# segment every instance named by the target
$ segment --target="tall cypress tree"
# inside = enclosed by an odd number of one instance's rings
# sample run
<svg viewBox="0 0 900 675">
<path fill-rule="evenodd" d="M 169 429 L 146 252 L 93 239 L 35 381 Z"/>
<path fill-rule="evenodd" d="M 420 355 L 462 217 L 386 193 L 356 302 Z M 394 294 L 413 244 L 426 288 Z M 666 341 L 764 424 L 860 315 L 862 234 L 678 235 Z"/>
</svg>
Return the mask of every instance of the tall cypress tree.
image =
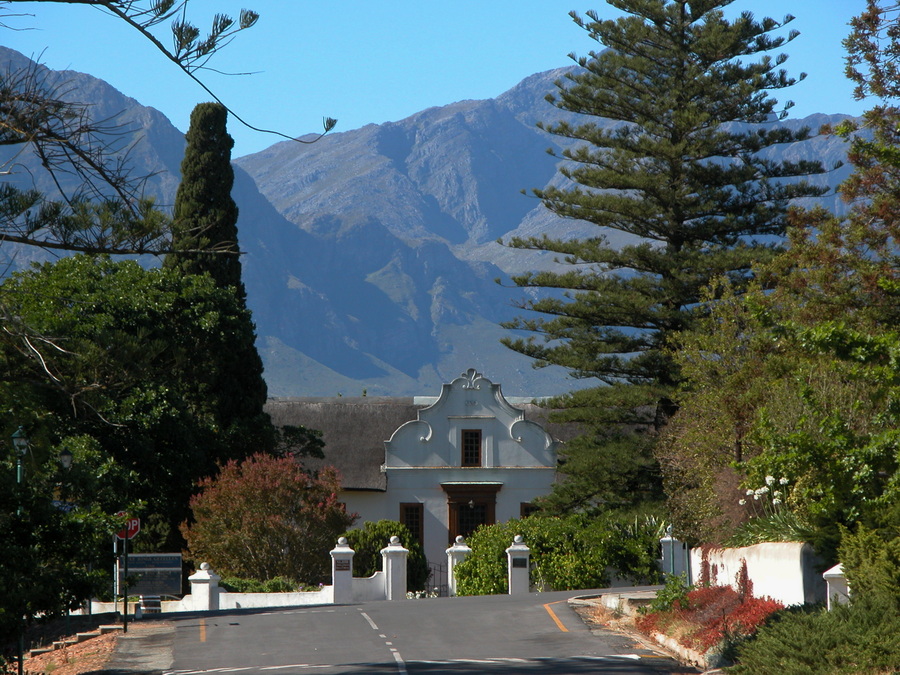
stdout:
<svg viewBox="0 0 900 675">
<path fill-rule="evenodd" d="M 176 194 L 173 229 L 173 248 L 177 253 L 166 256 L 165 266 L 178 269 L 187 274 L 210 273 L 220 287 L 231 286 L 243 293 L 237 236 L 238 209 L 231 195 L 234 179 L 234 173 L 230 162 L 233 140 L 227 132 L 227 109 L 219 103 L 200 103 L 192 111 L 189 130 L 186 136 L 187 145 L 181 167 L 182 179 Z"/>
<path fill-rule="evenodd" d="M 215 354 L 203 354 L 196 357 L 207 362 L 204 368 L 208 398 L 204 406 L 214 417 L 222 432 L 222 447 L 216 451 L 217 459 L 244 458 L 254 452 L 272 450 L 276 441 L 275 431 L 263 409 L 267 396 L 267 388 L 262 375 L 263 365 L 255 346 L 255 327 L 245 301 L 246 293 L 242 282 L 237 233 L 238 209 L 231 196 L 234 175 L 230 160 L 233 140 L 227 132 L 227 109 L 219 103 L 200 103 L 192 112 L 182 167 L 182 180 L 177 191 L 174 212 L 172 254 L 167 255 L 163 266 L 180 270 L 184 274 L 209 274 L 219 287 L 231 287 L 237 295 L 243 308 L 240 316 L 232 317 L 233 328 L 230 332 L 234 347 Z"/>
<path fill-rule="evenodd" d="M 769 259 L 779 248 L 768 241 L 785 233 L 787 204 L 794 198 L 824 194 L 801 178 L 825 171 L 818 161 L 775 161 L 764 150 L 808 138 L 808 129 L 793 131 L 773 123 L 788 113 L 767 93 L 795 83 L 779 66 L 787 57 L 764 55 L 796 37 L 794 30 L 784 37 L 769 35 L 794 19 L 756 21 L 748 11 L 729 21 L 721 12 L 732 0 L 606 0 L 626 16 L 606 21 L 589 11 L 587 21 L 573 13 L 572 18 L 606 49 L 575 60 L 580 67 L 558 83 L 558 94 L 547 98 L 562 110 L 587 116 L 583 124 L 555 123 L 541 128 L 576 143 L 562 153 L 566 162 L 559 171 L 571 183 L 535 191 L 547 208 L 561 216 L 585 220 L 602 228 L 590 239 L 515 238 L 507 243 L 512 247 L 560 253 L 572 271 L 529 273 L 513 279 L 522 288 L 559 289 L 518 305 L 536 314 L 505 323 L 505 327 L 534 333 L 528 338 L 506 338 L 504 344 L 535 359 L 537 366 L 557 365 L 567 368 L 574 377 L 599 379 L 606 386 L 577 392 L 563 402 L 569 409 L 564 418 L 586 423 L 590 432 L 569 446 L 563 472 L 569 475 L 551 500 L 561 509 L 623 498 L 623 491 L 653 488 L 652 439 L 635 439 L 624 427 L 638 423 L 657 424 L 675 409 L 668 398 L 679 379 L 678 369 L 664 351 L 669 335 L 690 326 L 697 315 L 700 291 L 711 279 L 725 274 L 740 288 L 754 263 Z M 639 243 L 613 248 L 603 236 L 606 227 L 639 237 Z"/>
</svg>

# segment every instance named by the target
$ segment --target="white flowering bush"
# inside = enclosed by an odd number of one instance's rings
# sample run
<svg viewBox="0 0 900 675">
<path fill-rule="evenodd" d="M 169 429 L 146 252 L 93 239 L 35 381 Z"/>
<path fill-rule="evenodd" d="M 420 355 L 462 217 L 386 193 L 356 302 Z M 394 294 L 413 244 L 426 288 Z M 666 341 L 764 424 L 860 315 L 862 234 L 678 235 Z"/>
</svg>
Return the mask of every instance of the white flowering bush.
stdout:
<svg viewBox="0 0 900 675">
<path fill-rule="evenodd" d="M 439 590 L 438 588 L 434 588 L 430 590 L 412 591 L 408 591 L 406 595 L 407 599 L 413 599 L 436 598 L 440 596 Z"/>
<path fill-rule="evenodd" d="M 764 480 L 764 484 L 758 487 L 748 487 L 745 492 L 745 496 L 739 500 L 739 505 L 747 509 L 750 519 L 739 526 L 726 543 L 732 546 L 745 546 L 765 542 L 808 541 L 813 535 L 812 528 L 799 516 L 789 508 L 790 480 L 784 477 L 777 479 L 772 475 L 767 475 Z"/>
<path fill-rule="evenodd" d="M 774 476 L 768 475 L 765 479 L 765 485 L 758 488 L 747 488 L 746 497 L 739 500 L 740 506 L 746 506 L 754 511 L 753 516 L 772 515 L 783 508 L 787 497 L 789 480 L 783 476 L 777 482 Z"/>
</svg>

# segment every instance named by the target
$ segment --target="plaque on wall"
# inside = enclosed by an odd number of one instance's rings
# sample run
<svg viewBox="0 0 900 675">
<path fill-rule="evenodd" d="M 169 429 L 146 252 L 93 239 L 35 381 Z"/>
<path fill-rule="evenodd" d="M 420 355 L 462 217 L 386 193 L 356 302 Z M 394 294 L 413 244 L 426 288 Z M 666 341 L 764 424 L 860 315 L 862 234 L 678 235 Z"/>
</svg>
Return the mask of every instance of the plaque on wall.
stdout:
<svg viewBox="0 0 900 675">
<path fill-rule="evenodd" d="M 335 571 L 351 571 L 351 560 L 335 560 Z"/>
<path fill-rule="evenodd" d="M 528 558 L 512 558 L 512 568 L 524 568 L 528 567 Z"/>
</svg>

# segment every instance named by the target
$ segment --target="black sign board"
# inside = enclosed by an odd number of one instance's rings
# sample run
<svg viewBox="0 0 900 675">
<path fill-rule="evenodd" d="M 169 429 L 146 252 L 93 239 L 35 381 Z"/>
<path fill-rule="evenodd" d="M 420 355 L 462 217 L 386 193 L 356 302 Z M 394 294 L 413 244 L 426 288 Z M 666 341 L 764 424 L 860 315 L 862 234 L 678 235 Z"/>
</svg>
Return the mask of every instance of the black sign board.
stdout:
<svg viewBox="0 0 900 675">
<path fill-rule="evenodd" d="M 528 568 L 528 558 L 512 558 L 512 568 Z"/>
<path fill-rule="evenodd" d="M 182 554 L 160 554 L 128 554 L 128 576 L 130 581 L 128 591 L 130 595 L 153 596 L 169 595 L 178 596 L 182 595 Z M 119 567 L 120 588 L 122 588 L 121 576 L 123 568 Z"/>
</svg>

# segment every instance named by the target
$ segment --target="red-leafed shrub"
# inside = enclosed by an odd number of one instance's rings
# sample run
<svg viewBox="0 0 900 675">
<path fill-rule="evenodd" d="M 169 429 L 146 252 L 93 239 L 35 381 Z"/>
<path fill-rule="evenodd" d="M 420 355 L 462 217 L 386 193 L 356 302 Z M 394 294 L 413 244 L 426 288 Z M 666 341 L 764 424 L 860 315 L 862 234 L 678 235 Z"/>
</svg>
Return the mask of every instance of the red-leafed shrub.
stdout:
<svg viewBox="0 0 900 675">
<path fill-rule="evenodd" d="M 784 608 L 783 604 L 768 597 L 761 598 L 747 598 L 729 617 L 730 625 L 739 632 L 746 635 L 754 634 L 767 618 L 777 611 Z"/>
<path fill-rule="evenodd" d="M 189 547 L 189 558 L 196 563 L 208 562 L 221 574 L 265 581 L 279 576 L 310 584 L 326 580 L 330 564 L 328 553 L 342 533 L 355 521 L 355 514 L 348 514 L 337 496 L 340 489 L 339 475 L 335 469 L 324 467 L 317 476 L 310 475 L 293 459 L 257 454 L 240 463 L 229 461 L 216 477 L 202 480 L 199 485 L 202 491 L 189 500 L 195 522 L 183 525 L 182 530 Z"/>
<path fill-rule="evenodd" d="M 682 617 L 691 622 L 703 625 L 715 618 L 731 612 L 740 604 L 740 596 L 729 586 L 713 586 L 698 588 L 688 593 L 684 599 L 676 602 L 674 608 L 681 613 Z"/>
<path fill-rule="evenodd" d="M 664 611 L 662 612 L 655 612 L 639 615 L 635 620 L 635 624 L 639 630 L 646 634 L 651 635 L 655 633 L 669 634 L 671 626 L 678 621 L 678 616 L 676 612 L 672 611 Z"/>
<path fill-rule="evenodd" d="M 635 623 L 639 630 L 649 634 L 659 632 L 675 638 L 685 646 L 705 652 L 728 639 L 753 635 L 766 618 L 776 611 L 783 608 L 782 604 L 770 598 L 755 598 L 749 595 L 743 597 L 730 586 L 710 586 L 695 589 L 674 603 L 671 610 L 659 612 L 651 612 L 638 618 Z"/>
<path fill-rule="evenodd" d="M 766 618 L 776 611 L 783 608 L 782 604 L 769 598 L 754 598 L 750 597 L 742 601 L 729 613 L 725 613 L 704 623 L 702 627 L 690 636 L 690 643 L 685 646 L 693 646 L 705 652 L 717 645 L 727 638 L 742 637 L 753 635 Z"/>
</svg>

